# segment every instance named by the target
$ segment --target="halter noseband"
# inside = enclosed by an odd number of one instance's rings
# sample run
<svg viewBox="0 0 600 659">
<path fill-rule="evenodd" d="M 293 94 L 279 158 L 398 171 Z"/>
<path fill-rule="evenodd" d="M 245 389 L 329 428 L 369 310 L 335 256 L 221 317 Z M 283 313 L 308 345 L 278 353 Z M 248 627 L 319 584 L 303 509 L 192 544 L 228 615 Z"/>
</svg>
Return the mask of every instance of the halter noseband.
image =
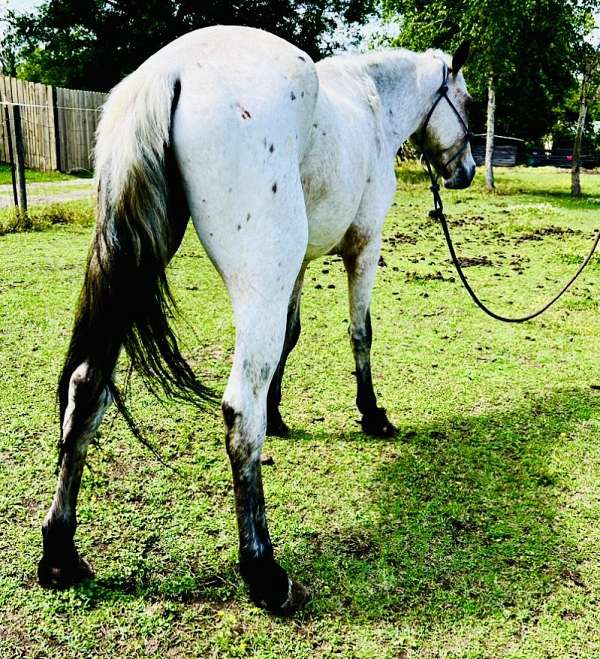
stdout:
<svg viewBox="0 0 600 659">
<path fill-rule="evenodd" d="M 443 67 L 443 76 L 442 83 L 436 93 L 436 98 L 425 119 L 420 132 L 420 144 L 424 160 L 430 169 L 430 156 L 425 145 L 426 143 L 426 131 L 433 113 L 442 99 L 445 99 L 458 119 L 464 131 L 464 137 L 462 147 L 446 162 L 441 164 L 442 169 L 447 169 L 450 164 L 462 154 L 470 143 L 472 134 L 460 113 L 450 99 L 448 95 L 448 81 L 450 70 L 446 63 L 441 60 Z M 442 154 L 449 150 L 445 149 Z"/>
</svg>

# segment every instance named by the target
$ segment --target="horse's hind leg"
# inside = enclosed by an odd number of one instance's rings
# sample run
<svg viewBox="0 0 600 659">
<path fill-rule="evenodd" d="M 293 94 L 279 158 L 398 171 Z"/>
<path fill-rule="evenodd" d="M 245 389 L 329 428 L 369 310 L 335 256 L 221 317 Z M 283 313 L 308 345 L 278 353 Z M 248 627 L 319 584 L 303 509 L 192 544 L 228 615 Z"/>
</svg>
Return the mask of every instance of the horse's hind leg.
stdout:
<svg viewBox="0 0 600 659">
<path fill-rule="evenodd" d="M 236 338 L 233 366 L 223 398 L 222 407 L 226 430 L 226 446 L 232 469 L 239 537 L 239 554 L 241 573 L 255 603 L 277 614 L 289 614 L 302 605 L 307 596 L 303 587 L 291 581 L 275 560 L 267 524 L 261 472 L 261 453 L 266 431 L 268 390 L 282 354 L 285 338 L 288 307 L 302 264 L 306 248 L 308 231 L 302 191 L 299 182 L 282 194 L 271 190 L 272 183 L 267 179 L 269 196 L 256 198 L 240 195 L 229 207 L 213 211 L 209 200 L 201 206 L 196 216 L 198 232 L 219 269 L 227 286 L 233 306 Z M 238 243 L 237 217 L 246 217 L 247 208 L 258 208 L 252 212 L 253 220 L 245 224 L 243 235 L 247 243 L 240 248 Z M 213 235 L 220 238 L 211 242 Z M 208 207 L 202 216 L 203 206 Z"/>
<path fill-rule="evenodd" d="M 351 251 L 343 254 L 344 262 L 348 277 L 351 324 L 349 328 L 352 348 L 354 356 L 357 387 L 356 404 L 362 415 L 361 423 L 364 433 L 381 437 L 392 437 L 398 432 L 388 419 L 385 409 L 378 407 L 371 374 L 370 355 L 372 340 L 372 328 L 369 308 L 380 250 L 379 239 L 373 239 L 357 253 Z"/>
<path fill-rule="evenodd" d="M 232 468 L 239 535 L 239 552 L 241 573 L 250 590 L 251 597 L 256 604 L 279 614 L 291 613 L 304 603 L 307 595 L 302 586 L 291 581 L 284 570 L 276 563 L 267 525 L 261 473 L 261 452 L 266 430 L 266 407 L 267 391 L 282 352 L 285 330 L 287 298 L 255 295 L 250 292 L 243 297 L 233 300 L 236 319 L 236 345 L 233 367 L 223 399 L 222 406 L 226 429 L 226 445 Z"/>
<path fill-rule="evenodd" d="M 65 412 L 62 429 L 62 440 L 64 449 L 57 486 L 52 504 L 43 522 L 43 556 L 38 566 L 38 576 L 41 586 L 57 588 L 65 588 L 93 575 L 92 571 L 88 563 L 79 556 L 74 541 L 76 526 L 76 503 L 88 446 L 96 431 L 111 400 L 111 396 L 107 387 L 99 389 L 97 372 L 85 361 L 72 373 L 69 384 L 69 401 Z"/>
<path fill-rule="evenodd" d="M 289 436 L 290 430 L 281 417 L 279 407 L 281 400 L 281 386 L 287 359 L 299 340 L 301 328 L 300 317 L 300 300 L 305 270 L 304 264 L 295 283 L 288 307 L 285 339 L 282 354 L 269 388 L 267 399 L 267 435 L 283 437 Z"/>
</svg>

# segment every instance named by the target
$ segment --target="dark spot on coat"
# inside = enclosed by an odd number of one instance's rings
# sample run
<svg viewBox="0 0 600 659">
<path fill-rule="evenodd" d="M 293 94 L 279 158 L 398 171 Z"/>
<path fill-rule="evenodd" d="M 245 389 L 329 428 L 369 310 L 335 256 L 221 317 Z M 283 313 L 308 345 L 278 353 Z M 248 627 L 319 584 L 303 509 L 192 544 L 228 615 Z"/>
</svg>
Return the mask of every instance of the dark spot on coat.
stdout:
<svg viewBox="0 0 600 659">
<path fill-rule="evenodd" d="M 243 109 L 242 114 L 241 113 L 242 118 L 246 120 L 251 118 L 252 115 L 251 114 L 247 109 Z"/>
<path fill-rule="evenodd" d="M 305 94 L 303 90 L 301 93 L 301 97 L 304 98 Z"/>
<path fill-rule="evenodd" d="M 296 100 L 296 96 L 294 92 L 295 91 L 291 91 L 290 96 L 291 100 L 294 101 Z"/>
<path fill-rule="evenodd" d="M 274 146 L 272 143 L 269 148 L 269 152 L 272 153 L 274 152 Z"/>
<path fill-rule="evenodd" d="M 249 222 L 251 218 L 251 213 L 248 213 L 246 218 L 246 222 Z"/>
<path fill-rule="evenodd" d="M 237 230 L 239 231 L 241 230 L 241 226 L 239 223 L 237 226 Z"/>
<path fill-rule="evenodd" d="M 322 131 L 322 135 L 325 136 L 326 136 L 327 133 L 324 131 Z"/>
<path fill-rule="evenodd" d="M 317 123 L 313 123 L 313 127 L 316 128 L 318 128 L 318 124 Z"/>
<path fill-rule="evenodd" d="M 302 56 L 298 56 L 298 60 L 299 59 L 304 62 L 306 62 L 306 59 Z"/>
<path fill-rule="evenodd" d="M 222 410 L 225 423 L 228 430 L 232 430 L 235 424 L 236 418 L 240 416 L 240 413 L 235 411 L 228 403 L 224 402 L 222 404 Z"/>
<path fill-rule="evenodd" d="M 369 176 L 366 181 L 367 183 L 371 183 L 371 179 Z"/>
<path fill-rule="evenodd" d="M 272 187 L 272 190 L 273 194 L 276 194 L 277 190 L 277 183 L 275 182 Z"/>
</svg>

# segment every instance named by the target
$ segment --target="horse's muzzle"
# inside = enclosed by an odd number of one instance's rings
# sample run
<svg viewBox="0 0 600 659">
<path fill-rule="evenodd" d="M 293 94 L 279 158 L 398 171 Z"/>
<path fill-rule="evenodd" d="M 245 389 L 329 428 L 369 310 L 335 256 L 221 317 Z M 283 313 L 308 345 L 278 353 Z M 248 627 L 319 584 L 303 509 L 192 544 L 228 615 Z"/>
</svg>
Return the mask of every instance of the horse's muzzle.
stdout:
<svg viewBox="0 0 600 659">
<path fill-rule="evenodd" d="M 444 181 L 444 186 L 449 189 L 464 189 L 470 186 L 475 174 L 476 168 L 474 163 L 470 167 L 466 167 L 460 163 L 455 169 L 451 177 Z"/>
</svg>

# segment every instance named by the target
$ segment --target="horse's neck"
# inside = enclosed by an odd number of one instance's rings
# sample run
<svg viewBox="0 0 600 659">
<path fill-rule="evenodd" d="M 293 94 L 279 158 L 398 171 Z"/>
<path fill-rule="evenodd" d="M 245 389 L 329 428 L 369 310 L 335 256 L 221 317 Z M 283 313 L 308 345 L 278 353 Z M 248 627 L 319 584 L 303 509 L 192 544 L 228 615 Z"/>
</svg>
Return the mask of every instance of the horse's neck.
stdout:
<svg viewBox="0 0 600 659">
<path fill-rule="evenodd" d="M 391 150 L 395 153 L 406 140 L 420 127 L 431 107 L 436 90 L 441 81 L 441 66 L 428 54 L 415 54 L 408 51 L 387 51 L 374 56 L 365 56 L 366 71 L 376 88 L 382 105 L 382 115 L 383 127 Z"/>
</svg>

